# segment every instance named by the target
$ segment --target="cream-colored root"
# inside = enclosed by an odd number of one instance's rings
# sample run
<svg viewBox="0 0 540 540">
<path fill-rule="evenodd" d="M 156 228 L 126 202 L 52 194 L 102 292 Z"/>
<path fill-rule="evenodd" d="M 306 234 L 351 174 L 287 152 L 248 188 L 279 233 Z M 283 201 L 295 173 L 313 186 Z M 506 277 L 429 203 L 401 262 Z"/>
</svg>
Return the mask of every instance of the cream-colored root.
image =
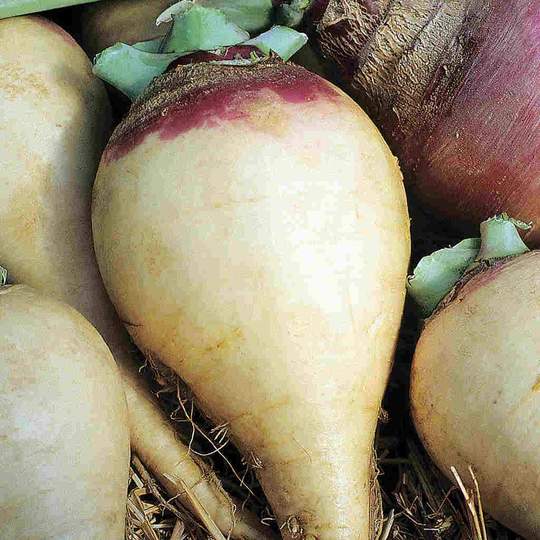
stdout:
<svg viewBox="0 0 540 540">
<path fill-rule="evenodd" d="M 121 378 L 112 356 L 102 338 L 86 319 L 69 306 L 47 297 L 24 285 L 14 285 L 0 288 L 0 452 L 0 539 L 5 540 L 37 539 L 90 540 L 120 540 L 124 538 L 126 509 L 125 498 L 130 460 L 127 412 Z"/>
<path fill-rule="evenodd" d="M 408 215 L 401 177 L 396 162 L 370 120 L 348 97 L 329 86 L 330 99 L 285 100 L 268 88 L 258 93 L 239 90 L 227 111 L 239 121 L 220 121 L 161 139 L 159 132 L 149 134 L 125 155 L 102 163 L 94 188 L 93 224 L 96 251 L 105 283 L 135 342 L 182 377 L 204 412 L 218 425 L 227 424 L 231 437 L 248 461 L 253 464 L 286 540 L 369 540 L 375 525 L 371 495 L 373 437 L 401 319 L 409 251 Z M 183 92 L 173 81 L 197 72 L 204 77 L 224 77 L 241 89 L 250 73 L 247 69 L 228 74 L 215 67 L 189 67 L 157 80 L 148 101 L 131 110 L 131 120 L 157 115 Z M 268 81 L 267 68 L 279 81 L 295 75 L 298 92 L 323 83 L 297 68 L 267 65 L 253 69 L 253 81 Z M 123 127 L 126 140 L 133 136 L 127 122 Z M 219 153 L 208 160 L 209 149 L 219 148 Z M 120 148 L 123 140 L 120 129 L 115 136 Z M 198 84 L 189 76 L 190 92 Z"/>
<path fill-rule="evenodd" d="M 476 275 L 447 298 L 448 302 L 427 321 L 416 347 L 411 374 L 411 409 L 416 428 L 429 454 L 442 472 L 459 485 L 459 476 L 469 491 L 474 492 L 478 481 L 483 507 L 487 513 L 524 538 L 540 539 L 540 454 L 538 450 L 540 435 L 540 341 L 540 251 L 534 251 L 493 266 Z"/>
<path fill-rule="evenodd" d="M 128 336 L 114 311 L 103 287 L 93 252 L 90 219 L 91 188 L 101 151 L 105 143 L 109 128 L 108 102 L 102 83 L 92 76 L 89 62 L 82 50 L 59 29 L 34 16 L 0 21 L 0 68 L 4 74 L 0 82 L 0 131 L 0 161 L 3 165 L 0 171 L 0 262 L 7 268 L 12 282 L 27 284 L 75 307 L 97 328 L 109 346 L 122 372 L 129 411 L 132 449 L 164 486 L 171 497 L 177 497 L 197 515 L 198 510 L 186 492 L 186 486 L 195 494 L 201 506 L 226 536 L 231 532 L 231 538 L 256 539 L 271 537 L 265 527 L 260 524 L 255 516 L 238 510 L 208 469 L 191 456 L 188 448 L 177 439 L 173 428 L 137 372 Z"/>
</svg>

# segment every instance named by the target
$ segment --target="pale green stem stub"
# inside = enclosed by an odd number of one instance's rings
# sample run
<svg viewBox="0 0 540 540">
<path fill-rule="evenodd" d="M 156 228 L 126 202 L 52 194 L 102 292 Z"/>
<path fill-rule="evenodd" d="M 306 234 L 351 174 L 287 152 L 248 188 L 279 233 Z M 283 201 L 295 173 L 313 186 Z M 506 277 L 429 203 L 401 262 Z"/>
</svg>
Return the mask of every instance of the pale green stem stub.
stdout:
<svg viewBox="0 0 540 540">
<path fill-rule="evenodd" d="M 193 5 L 194 6 L 175 19 L 173 27 L 165 39 L 162 46 L 162 53 L 184 53 L 198 51 L 211 51 L 221 47 L 237 45 L 249 39 L 249 33 L 228 20 L 225 14 L 216 9 Z"/>
<path fill-rule="evenodd" d="M 145 45 L 136 44 L 132 46 L 120 43 L 106 49 L 97 55 L 94 61 L 93 71 L 99 77 L 112 85 L 134 101 L 155 77 L 163 73 L 171 62 L 181 56 L 177 54 L 158 54 L 144 50 L 146 48 L 152 50 L 156 43 Z"/>
<path fill-rule="evenodd" d="M 256 47 L 267 56 L 272 52 L 280 56 L 286 62 L 307 43 L 308 39 L 307 35 L 303 34 L 285 26 L 274 26 L 274 27 L 254 38 L 243 43 L 243 45 L 251 45 Z"/>
<path fill-rule="evenodd" d="M 173 61 L 193 51 L 204 50 L 213 50 L 223 46 L 236 44 L 249 38 L 249 34 L 228 21 L 224 15 L 216 10 L 197 6 L 194 6 L 177 16 L 173 15 L 174 25 L 165 38 L 129 45 L 118 43 L 106 49 L 95 57 L 93 70 L 95 74 L 118 89 L 133 101 L 138 97 L 154 78 L 162 74 Z"/>
<path fill-rule="evenodd" d="M 173 16 L 184 13 L 195 5 L 218 10 L 224 14 L 228 20 L 236 25 L 240 28 L 250 33 L 260 32 L 271 26 L 273 18 L 274 10 L 272 0 L 182 0 L 168 7 L 157 19 L 157 24 L 164 22 L 170 22 Z"/>
<path fill-rule="evenodd" d="M 271 26 L 274 8 L 272 0 L 198 0 L 201 5 L 218 9 L 224 13 L 229 20 L 241 28 L 251 33 L 260 32 Z"/>
<path fill-rule="evenodd" d="M 477 256 L 477 261 L 488 260 L 511 256 L 519 255 L 529 251 L 518 233 L 517 227 L 524 228 L 527 227 L 505 216 L 498 216 L 483 222 L 480 227 L 482 242 L 480 250 Z"/>
<path fill-rule="evenodd" d="M 240 0 L 231 1 L 229 11 L 206 6 L 222 4 L 225 0 L 183 0 L 164 11 L 157 20 L 159 23 L 173 21 L 172 26 L 166 36 L 152 41 L 138 43 L 132 46 L 120 43 L 113 45 L 96 56 L 93 69 L 95 74 L 117 88 L 133 101 L 141 94 L 154 78 L 164 73 L 171 63 L 182 56 L 199 51 L 209 51 L 218 52 L 235 45 L 246 45 L 256 47 L 266 56 L 275 53 L 286 61 L 307 43 L 307 36 L 290 28 L 280 26 L 276 26 L 252 39 L 247 31 L 231 20 L 235 17 L 227 15 L 236 6 L 240 6 Z M 245 0 L 246 8 L 250 7 L 253 13 L 257 12 L 262 16 L 269 8 L 272 0 Z M 260 61 L 259 56 L 254 57 L 221 61 L 232 65 L 243 65 Z M 264 19 L 265 24 L 271 19 Z"/>
<path fill-rule="evenodd" d="M 409 277 L 407 287 L 409 293 L 419 307 L 422 316 L 429 316 L 443 298 L 447 295 L 462 276 L 470 264 L 474 262 L 480 248 L 480 238 L 470 238 L 462 241 L 453 247 L 439 250 L 421 259 L 414 271 L 413 275 Z"/>
<path fill-rule="evenodd" d="M 414 271 L 413 275 L 408 278 L 408 292 L 417 304 L 423 317 L 428 317 L 468 270 L 476 267 L 481 263 L 503 258 L 521 255 L 529 250 L 519 235 L 517 228 L 526 229 L 530 226 L 502 214 L 485 221 L 480 226 L 481 238 L 467 239 L 453 247 L 439 250 L 428 256 L 421 259 Z"/>
</svg>

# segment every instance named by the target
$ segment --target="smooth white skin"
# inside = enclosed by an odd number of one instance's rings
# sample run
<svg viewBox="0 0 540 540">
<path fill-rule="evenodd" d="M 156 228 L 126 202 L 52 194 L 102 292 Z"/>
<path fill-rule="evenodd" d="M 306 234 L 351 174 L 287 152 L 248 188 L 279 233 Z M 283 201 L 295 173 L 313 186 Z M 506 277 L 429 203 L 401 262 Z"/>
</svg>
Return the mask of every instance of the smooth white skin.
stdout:
<svg viewBox="0 0 540 540">
<path fill-rule="evenodd" d="M 110 352 L 96 330 L 74 309 L 43 296 L 25 286 L 0 287 L 0 455 L 0 537 L 4 540 L 39 539 L 72 540 L 122 540 L 124 536 L 126 506 L 125 502 L 129 468 L 129 435 L 127 427 L 127 409 L 120 375 Z"/>
<path fill-rule="evenodd" d="M 540 252 L 536 251 L 515 259 L 496 272 L 491 280 L 481 276 L 474 278 L 450 305 L 429 320 L 418 343 L 414 359 L 411 388 L 412 411 L 417 429 L 430 455 L 445 474 L 451 478 L 450 467 L 455 466 L 463 480 L 471 486 L 468 465 L 472 467 L 479 481 L 483 507 L 495 518 L 525 538 L 540 539 Z"/>
<path fill-rule="evenodd" d="M 69 299 L 77 299 L 76 308 L 86 316 L 95 303 L 96 287 L 87 284 L 99 283 L 100 279 L 89 240 L 91 236 L 89 213 L 92 186 L 100 156 L 110 131 L 110 108 L 103 84 L 92 74 L 90 61 L 75 42 L 55 25 L 39 17 L 19 17 L 0 21 L 0 180 L 2 188 L 0 199 L 0 264 L 7 268 L 12 282 L 28 284 L 41 291 L 50 290 L 53 295 L 73 305 Z M 110 307 L 102 301 L 92 321 L 109 318 Z M 81 280 L 81 270 L 88 276 Z"/>
<path fill-rule="evenodd" d="M 153 133 L 119 161 L 101 164 L 94 188 L 93 221 L 95 247 L 105 284 L 132 337 L 143 350 L 175 369 L 191 387 L 200 405 L 217 424 L 225 423 L 248 461 L 258 465 L 257 472 L 286 538 L 369 539 L 369 492 L 373 439 L 381 400 L 390 367 L 403 306 L 405 280 L 410 246 L 406 203 L 398 165 L 373 124 L 354 102 L 341 93 L 335 102 L 286 103 L 268 89 L 243 105 L 247 120 L 219 123 L 213 127 L 193 129 L 165 142 Z M 296 523 L 304 533 L 293 533 Z"/>
<path fill-rule="evenodd" d="M 91 57 L 106 48 L 118 42 L 131 44 L 136 42 L 149 40 L 164 35 L 169 28 L 170 24 L 162 24 L 158 27 L 155 23 L 158 16 L 171 5 L 175 3 L 175 0 L 108 0 L 86 6 L 82 13 L 82 44 L 84 48 Z"/>
<path fill-rule="evenodd" d="M 108 298 L 101 281 L 92 246 L 90 215 L 91 189 L 101 152 L 109 130 L 109 106 L 102 83 L 91 74 L 90 62 L 81 49 L 56 27 L 37 17 L 21 17 L 0 22 L 0 140 L 0 264 L 7 268 L 12 282 L 27 284 L 75 307 L 95 325 L 111 349 L 122 373 L 129 410 L 132 448 L 171 495 L 193 510 L 191 498 L 186 495 L 186 487 L 226 536 L 231 532 L 233 538 L 260 539 L 270 535 L 254 516 L 240 510 L 239 502 L 234 510 L 230 500 L 208 467 L 193 458 L 187 446 L 177 439 L 175 431 L 142 380 L 133 357 L 133 347 Z"/>
</svg>

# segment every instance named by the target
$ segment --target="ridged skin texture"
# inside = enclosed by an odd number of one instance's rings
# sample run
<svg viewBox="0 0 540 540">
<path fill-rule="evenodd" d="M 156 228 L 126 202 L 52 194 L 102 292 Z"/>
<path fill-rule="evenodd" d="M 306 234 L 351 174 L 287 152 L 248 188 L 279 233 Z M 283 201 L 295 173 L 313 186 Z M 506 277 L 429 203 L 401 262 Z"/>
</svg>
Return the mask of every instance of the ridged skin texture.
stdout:
<svg viewBox="0 0 540 540">
<path fill-rule="evenodd" d="M 371 121 L 351 99 L 330 84 L 300 68 L 278 64 L 239 69 L 208 65 L 197 68 L 200 79 L 184 76 L 195 69 L 183 66 L 156 82 L 117 131 L 102 160 L 94 188 L 93 225 L 96 253 L 108 292 L 134 340 L 147 353 L 174 369 L 191 387 L 200 406 L 216 424 L 227 424 L 233 439 L 256 470 L 286 539 L 363 540 L 372 535 L 372 445 L 380 404 L 390 367 L 403 306 L 405 278 L 410 248 L 407 208 L 398 164 Z M 175 81 L 192 81 L 191 93 L 175 88 Z M 211 86 L 212 80 L 221 80 L 229 92 Z M 179 101 L 169 98 L 176 91 Z"/>
<path fill-rule="evenodd" d="M 129 439 L 126 403 L 119 372 L 110 352 L 96 330 L 74 309 L 45 297 L 23 285 L 0 288 L 0 481 L 0 537 L 4 540 L 39 539 L 80 540 L 120 540 L 124 538 L 127 487 L 129 468 Z"/>
<path fill-rule="evenodd" d="M 429 453 L 444 473 L 451 478 L 450 467 L 455 466 L 463 480 L 473 487 L 467 467 L 472 466 L 479 483 L 483 506 L 487 512 L 520 535 L 530 540 L 540 538 L 540 321 L 540 252 L 535 251 L 489 268 L 471 279 L 457 292 L 449 303 L 428 320 L 416 348 L 412 372 L 411 397 L 413 415 L 416 427 Z"/>
<path fill-rule="evenodd" d="M 241 510 L 241 504 L 230 499 L 208 467 L 194 460 L 187 446 L 180 441 L 168 418 L 161 410 L 139 373 L 132 345 L 108 298 L 100 277 L 93 249 L 90 216 L 91 190 L 100 155 L 109 132 L 109 107 L 102 83 L 92 75 L 89 59 L 70 37 L 57 26 L 35 16 L 0 21 L 0 67 L 4 75 L 0 80 L 0 220 L 0 264 L 7 268 L 12 282 L 27 284 L 76 308 L 98 329 L 110 348 L 121 370 L 129 409 L 130 433 L 133 450 L 171 495 L 191 509 L 193 503 L 186 493 L 187 487 L 225 535 L 231 533 L 231 538 L 257 540 L 270 536 L 267 528 L 260 525 L 255 516 Z"/>
<path fill-rule="evenodd" d="M 473 231 L 480 222 L 498 213 L 505 212 L 526 222 L 533 221 L 533 228 L 526 235 L 527 244 L 540 247 L 540 0 L 511 0 L 503 2 L 488 0 L 331 0 L 317 30 L 317 41 L 325 53 L 342 67 L 348 90 L 364 105 L 383 133 L 402 164 L 407 185 L 426 208 L 452 226 Z"/>
</svg>

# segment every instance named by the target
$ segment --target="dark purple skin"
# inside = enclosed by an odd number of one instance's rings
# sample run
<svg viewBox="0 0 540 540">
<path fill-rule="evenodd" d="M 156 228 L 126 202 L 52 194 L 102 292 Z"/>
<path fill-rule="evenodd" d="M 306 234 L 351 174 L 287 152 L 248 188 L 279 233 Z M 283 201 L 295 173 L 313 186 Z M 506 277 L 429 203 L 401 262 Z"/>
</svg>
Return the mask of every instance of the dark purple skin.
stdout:
<svg viewBox="0 0 540 540">
<path fill-rule="evenodd" d="M 271 90 L 277 98 L 292 104 L 311 102 L 320 99 L 333 102 L 340 94 L 325 80 L 301 67 L 280 62 L 274 62 L 262 68 L 227 66 L 204 64 L 204 72 L 189 71 L 197 66 L 179 66 L 164 76 L 157 78 L 149 88 L 134 104 L 127 117 L 118 127 L 111 138 L 102 158 L 104 164 L 110 163 L 126 155 L 134 148 L 143 142 L 150 133 L 157 133 L 161 140 L 170 140 L 192 129 L 203 127 L 210 128 L 219 124 L 244 120 L 249 117 L 249 104 L 260 97 L 261 92 Z M 161 99 L 160 104 L 143 112 L 146 102 L 157 96 Z M 184 88 L 178 82 L 177 73 L 188 83 Z M 218 71 L 227 75 L 219 79 L 211 76 Z M 196 81 L 197 73 L 203 73 L 204 77 Z M 168 76 L 172 84 L 164 84 Z"/>
<path fill-rule="evenodd" d="M 431 131 L 423 134 L 422 141 L 407 140 L 403 149 L 407 164 L 414 172 L 411 185 L 428 206 L 449 220 L 457 219 L 465 221 L 472 226 L 495 214 L 506 212 L 525 221 L 534 221 L 536 227 L 525 236 L 529 244 L 540 246 L 540 2 L 522 2 L 521 7 L 511 6 L 512 2 L 502 2 L 494 6 L 477 36 L 477 49 L 449 108 L 441 115 Z"/>
<path fill-rule="evenodd" d="M 385 81 L 357 77 L 364 65 L 378 53 L 372 49 L 372 37 L 383 26 L 388 8 L 397 9 L 394 0 L 342 0 L 350 14 L 325 28 L 318 27 L 316 37 L 325 51 L 340 65 L 349 90 L 368 111 L 385 136 L 404 169 L 407 187 L 427 209 L 457 228 L 469 232 L 485 219 L 502 212 L 534 224 L 532 230 L 524 236 L 531 247 L 540 247 L 540 0 L 463 0 L 463 4 L 471 6 L 465 18 L 455 21 L 455 33 L 439 52 L 425 48 L 423 55 L 433 55 L 435 68 L 424 77 L 418 75 L 426 71 L 419 56 L 414 68 L 397 72 L 391 64 L 385 64 L 390 73 Z M 423 27 L 399 60 L 407 62 L 426 41 L 430 31 Z M 442 3 L 432 0 L 433 17 L 426 25 L 436 17 Z M 322 0 L 331 15 L 337 0 Z M 412 101 L 404 105 L 404 95 L 411 93 Z M 339 46 L 340 40 L 346 41 L 349 46 Z M 338 46 L 330 46 L 330 37 Z"/>
</svg>

